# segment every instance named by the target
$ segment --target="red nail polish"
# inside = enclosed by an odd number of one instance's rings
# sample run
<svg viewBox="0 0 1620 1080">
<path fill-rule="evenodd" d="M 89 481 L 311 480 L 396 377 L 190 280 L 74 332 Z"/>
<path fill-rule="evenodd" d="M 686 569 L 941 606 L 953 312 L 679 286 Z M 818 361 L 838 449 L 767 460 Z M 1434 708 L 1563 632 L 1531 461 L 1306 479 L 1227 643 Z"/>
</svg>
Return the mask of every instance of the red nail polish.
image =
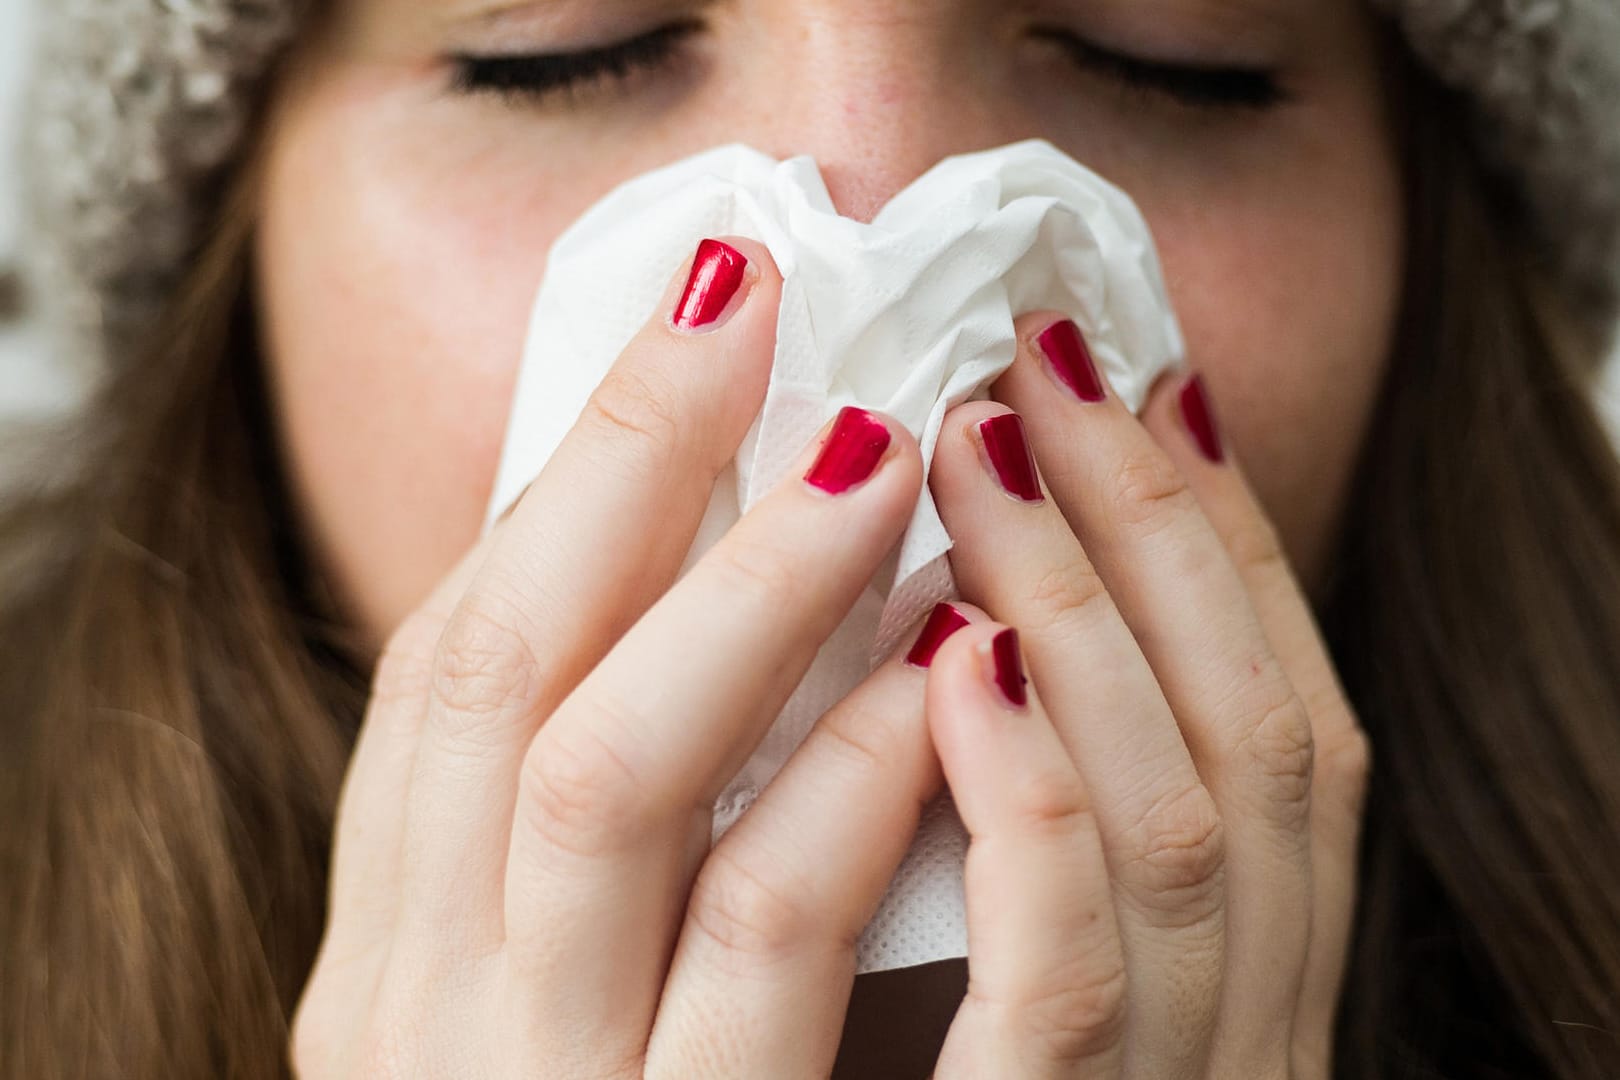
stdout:
<svg viewBox="0 0 1620 1080">
<path fill-rule="evenodd" d="M 1184 422 L 1206 459 L 1217 465 L 1224 460 L 1224 454 L 1212 408 L 1200 374 L 1195 374 L 1184 385 L 1179 394 L 1180 411 Z"/>
<path fill-rule="evenodd" d="M 905 663 L 920 668 L 928 668 L 941 645 L 954 633 L 969 624 L 969 620 L 950 603 L 941 602 L 933 608 L 919 636 L 905 659 Z"/>
<path fill-rule="evenodd" d="M 987 457 L 998 482 L 1006 492 L 1025 502 L 1039 503 L 1044 501 L 1036 466 L 1021 416 L 1008 412 L 983 421 L 978 426 Z"/>
<path fill-rule="evenodd" d="M 706 239 L 700 243 L 680 302 L 674 317 L 674 325 L 681 330 L 692 331 L 711 325 L 718 319 L 741 285 L 748 263 L 747 258 L 738 250 L 718 240 Z"/>
<path fill-rule="evenodd" d="M 1035 339 L 1048 359 L 1054 375 L 1084 402 L 1097 402 L 1105 399 L 1106 392 L 1089 349 L 1076 324 L 1071 320 L 1061 320 L 1046 329 Z"/>
<path fill-rule="evenodd" d="M 1017 708 L 1023 708 L 1027 703 L 1027 679 L 1024 675 L 1017 629 L 1009 628 L 998 633 L 992 640 L 992 652 L 995 684 L 1008 703 Z"/>
<path fill-rule="evenodd" d="M 831 494 L 841 494 L 862 483 L 874 473 L 891 441 L 892 437 L 886 426 L 874 415 L 864 410 L 850 406 L 841 409 L 828 437 L 815 462 L 805 476 L 807 483 Z"/>
</svg>

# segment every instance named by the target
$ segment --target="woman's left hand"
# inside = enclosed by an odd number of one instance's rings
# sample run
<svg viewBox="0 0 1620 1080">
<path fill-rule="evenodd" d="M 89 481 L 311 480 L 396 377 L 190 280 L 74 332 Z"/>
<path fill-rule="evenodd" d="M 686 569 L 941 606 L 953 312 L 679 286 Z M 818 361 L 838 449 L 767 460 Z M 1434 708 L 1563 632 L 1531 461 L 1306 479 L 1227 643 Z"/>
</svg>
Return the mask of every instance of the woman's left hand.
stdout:
<svg viewBox="0 0 1620 1080">
<path fill-rule="evenodd" d="M 930 729 L 971 841 L 968 857 L 969 988 L 938 1062 L 939 1080 L 985 1076 L 1326 1077 L 1353 907 L 1356 849 L 1369 752 L 1306 602 L 1270 524 L 1210 421 L 1200 439 L 1198 394 L 1185 371 L 1159 380 L 1140 421 L 1111 390 L 1088 402 L 1085 347 L 1071 325 L 1048 313 L 1019 320 L 1020 356 L 993 390 L 998 401 L 964 404 L 945 418 L 930 484 L 955 545 L 951 560 L 962 595 L 989 613 L 947 640 L 934 658 L 926 690 Z M 1019 653 L 1028 660 L 1027 702 L 1018 707 L 998 688 L 997 675 L 1017 699 Z M 1022 427 L 1042 475 L 1023 475 Z"/>
</svg>

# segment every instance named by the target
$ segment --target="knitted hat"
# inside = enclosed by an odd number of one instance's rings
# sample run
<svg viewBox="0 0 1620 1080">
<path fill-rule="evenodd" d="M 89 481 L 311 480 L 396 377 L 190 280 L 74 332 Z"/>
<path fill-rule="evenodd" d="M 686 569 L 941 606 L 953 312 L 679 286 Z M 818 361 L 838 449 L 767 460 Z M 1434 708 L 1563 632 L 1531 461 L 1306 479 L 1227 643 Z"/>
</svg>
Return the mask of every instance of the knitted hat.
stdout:
<svg viewBox="0 0 1620 1080">
<path fill-rule="evenodd" d="M 32 213 L 44 286 L 69 320 L 86 330 L 88 348 L 115 356 L 139 336 L 169 294 L 213 209 L 205 195 L 241 150 L 255 90 L 298 30 L 306 0 L 45 0 L 38 7 L 43 27 L 30 148 Z M 1606 321 L 1620 288 L 1620 0 L 1372 0 L 1394 18 L 1416 54 L 1443 81 L 1468 93 L 1476 107 L 1475 133 L 1486 157 L 1518 185 L 1549 260 L 1590 318 Z"/>
</svg>

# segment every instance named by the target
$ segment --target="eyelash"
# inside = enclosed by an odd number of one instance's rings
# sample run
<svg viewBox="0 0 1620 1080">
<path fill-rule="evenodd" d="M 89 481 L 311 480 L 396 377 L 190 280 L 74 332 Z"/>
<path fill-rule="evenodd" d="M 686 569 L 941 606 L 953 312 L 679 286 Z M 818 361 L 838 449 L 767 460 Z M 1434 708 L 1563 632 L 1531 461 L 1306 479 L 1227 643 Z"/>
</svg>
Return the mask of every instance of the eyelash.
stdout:
<svg viewBox="0 0 1620 1080">
<path fill-rule="evenodd" d="M 670 61 L 682 42 L 703 27 L 696 20 L 669 24 L 619 43 L 566 53 L 495 56 L 460 55 L 452 57 L 453 69 L 451 88 L 458 93 L 489 94 L 532 102 L 560 91 L 579 92 L 600 81 L 622 82 L 641 70 L 656 68 Z"/>
<path fill-rule="evenodd" d="M 560 92 L 576 93 L 604 81 L 621 82 L 640 71 L 669 63 L 684 40 L 702 29 L 702 23 L 691 20 L 673 23 L 619 43 L 567 53 L 492 56 L 454 55 L 451 89 L 462 94 L 489 94 L 530 103 Z M 1037 28 L 1033 36 L 1056 43 L 1076 65 L 1115 80 L 1125 88 L 1157 94 L 1188 107 L 1212 110 L 1266 110 L 1289 100 L 1274 73 L 1259 69 L 1206 67 L 1149 62 L 1099 47 L 1060 28 Z"/>
<path fill-rule="evenodd" d="M 1147 61 L 1098 46 L 1062 29 L 1039 28 L 1034 36 L 1057 44 L 1076 65 L 1112 79 L 1126 89 L 1160 94 L 1189 107 L 1217 110 L 1264 110 L 1276 107 L 1289 99 L 1275 73 L 1263 69 L 1232 67 L 1228 68 L 1183 64 L 1167 64 Z"/>
</svg>

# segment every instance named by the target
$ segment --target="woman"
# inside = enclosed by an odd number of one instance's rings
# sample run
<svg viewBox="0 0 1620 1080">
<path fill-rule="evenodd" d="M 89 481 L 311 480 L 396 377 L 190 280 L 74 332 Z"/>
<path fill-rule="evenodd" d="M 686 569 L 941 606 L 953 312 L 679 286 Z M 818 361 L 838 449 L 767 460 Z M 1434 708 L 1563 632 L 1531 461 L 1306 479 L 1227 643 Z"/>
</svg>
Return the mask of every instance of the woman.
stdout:
<svg viewBox="0 0 1620 1080">
<path fill-rule="evenodd" d="M 1620 26 L 1605 4 L 1391 3 L 1393 22 L 1353 0 L 621 4 L 342 0 L 302 14 L 289 4 L 60 5 L 41 82 L 38 199 L 65 317 L 112 375 L 73 435 L 74 462 L 5 516 L 3 1044 L 12 1075 L 549 1075 L 1612 1076 L 1620 1059 L 1620 703 L 1620 474 L 1588 395 L 1613 315 Z M 1152 224 L 1192 355 L 1134 418 L 1107 389 L 1062 311 L 1023 316 L 1019 357 L 993 396 L 951 415 L 931 475 L 965 597 L 841 704 L 711 856 L 704 810 L 899 531 L 922 480 L 915 442 L 883 416 L 848 415 L 696 571 L 673 583 L 711 482 L 759 408 L 779 277 L 762 247 L 729 237 L 702 244 L 549 468 L 487 542 L 477 543 L 539 255 L 572 218 L 621 179 L 723 140 L 817 157 L 841 212 L 865 218 L 942 155 L 1042 135 L 1131 192 Z M 852 979 L 851 945 L 901 856 L 921 803 L 947 783 L 970 829 L 968 960 Z"/>
</svg>

